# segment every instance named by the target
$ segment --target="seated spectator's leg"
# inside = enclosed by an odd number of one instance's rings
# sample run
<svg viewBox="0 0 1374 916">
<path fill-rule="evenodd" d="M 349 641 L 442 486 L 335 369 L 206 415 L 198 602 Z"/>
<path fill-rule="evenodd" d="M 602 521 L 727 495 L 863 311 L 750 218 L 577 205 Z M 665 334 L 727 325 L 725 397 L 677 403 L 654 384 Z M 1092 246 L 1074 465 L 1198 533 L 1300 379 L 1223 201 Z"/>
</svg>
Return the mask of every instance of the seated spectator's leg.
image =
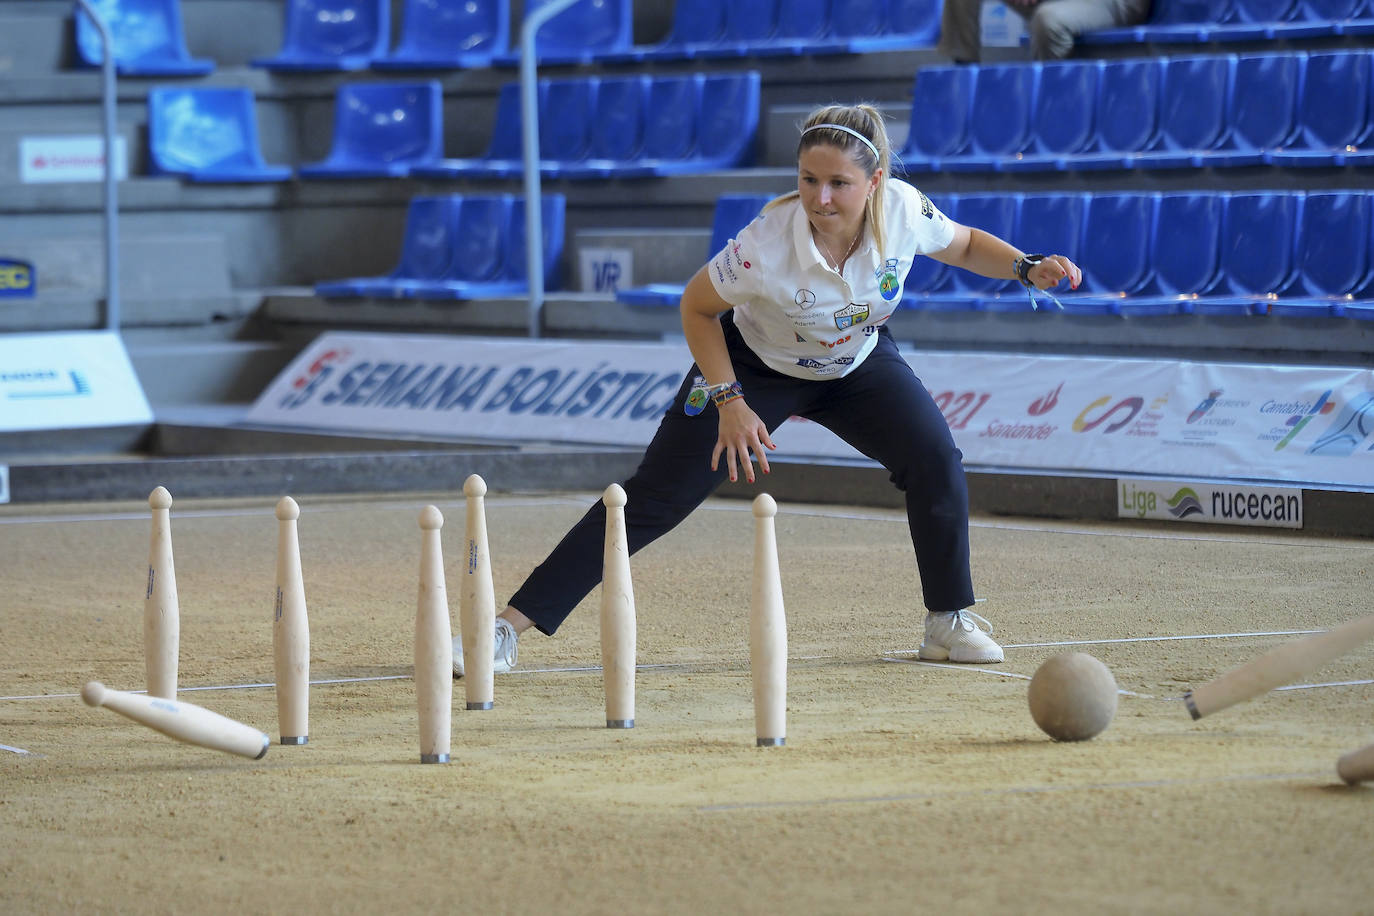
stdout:
<svg viewBox="0 0 1374 916">
<path fill-rule="evenodd" d="M 981 14 L 982 0 L 944 0 L 941 23 L 941 33 L 937 48 L 940 53 L 959 63 L 978 62 L 981 57 Z"/>
<path fill-rule="evenodd" d="M 1141 0 L 1046 0 L 1035 7 L 1028 24 L 1032 57 L 1039 60 L 1061 59 L 1070 55 L 1077 36 L 1089 31 L 1110 28 L 1137 23 L 1143 19 L 1148 3 L 1142 4 Z"/>
</svg>

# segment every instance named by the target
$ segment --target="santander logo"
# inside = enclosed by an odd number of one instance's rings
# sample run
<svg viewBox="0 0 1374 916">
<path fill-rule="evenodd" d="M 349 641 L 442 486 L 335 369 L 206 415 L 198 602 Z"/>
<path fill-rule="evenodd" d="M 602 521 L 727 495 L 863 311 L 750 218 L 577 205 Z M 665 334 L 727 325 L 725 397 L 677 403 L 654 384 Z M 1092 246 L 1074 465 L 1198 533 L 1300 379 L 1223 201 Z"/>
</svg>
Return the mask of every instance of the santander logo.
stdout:
<svg viewBox="0 0 1374 916">
<path fill-rule="evenodd" d="M 1028 414 L 1032 416 L 1040 416 L 1052 410 L 1058 403 L 1058 397 L 1063 387 L 1063 381 L 1058 386 L 1048 393 L 1032 402 L 1028 409 Z"/>
</svg>

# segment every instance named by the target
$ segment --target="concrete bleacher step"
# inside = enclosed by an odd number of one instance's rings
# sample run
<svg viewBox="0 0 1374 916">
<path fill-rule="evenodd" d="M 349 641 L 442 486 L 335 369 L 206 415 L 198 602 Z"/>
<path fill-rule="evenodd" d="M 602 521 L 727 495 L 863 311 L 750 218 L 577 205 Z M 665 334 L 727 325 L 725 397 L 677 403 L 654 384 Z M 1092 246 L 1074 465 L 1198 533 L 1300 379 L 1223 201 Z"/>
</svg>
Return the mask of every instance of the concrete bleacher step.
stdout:
<svg viewBox="0 0 1374 916">
<path fill-rule="evenodd" d="M 149 401 L 161 420 L 164 408 L 188 405 L 204 405 L 250 403 L 286 367 L 298 351 L 296 347 L 273 341 L 173 341 L 130 341 L 128 347 L 131 363 Z"/>
<path fill-rule="evenodd" d="M 592 249 L 606 249 L 628 253 L 632 270 L 629 276 L 617 277 L 617 283 L 622 287 L 652 283 L 684 283 L 705 263 L 711 232 L 707 229 L 677 229 L 635 227 L 629 228 L 585 229 L 576 232 L 572 237 L 568 260 L 576 275 L 571 288 L 585 290 L 596 289 L 595 278 L 582 275 L 583 261 L 582 252 Z"/>
</svg>

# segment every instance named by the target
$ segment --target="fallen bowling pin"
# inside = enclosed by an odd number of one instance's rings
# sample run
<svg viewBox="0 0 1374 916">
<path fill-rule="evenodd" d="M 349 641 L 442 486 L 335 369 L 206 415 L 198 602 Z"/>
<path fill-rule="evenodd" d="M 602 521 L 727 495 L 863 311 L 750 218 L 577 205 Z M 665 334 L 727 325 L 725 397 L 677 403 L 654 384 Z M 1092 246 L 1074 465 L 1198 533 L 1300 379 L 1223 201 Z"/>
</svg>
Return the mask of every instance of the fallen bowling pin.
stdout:
<svg viewBox="0 0 1374 916">
<path fill-rule="evenodd" d="M 270 736 L 245 724 L 187 702 L 109 689 L 100 682 L 92 681 L 85 684 L 81 691 L 82 700 L 90 706 L 103 706 L 178 741 L 255 759 L 261 759 L 270 747 Z"/>
</svg>

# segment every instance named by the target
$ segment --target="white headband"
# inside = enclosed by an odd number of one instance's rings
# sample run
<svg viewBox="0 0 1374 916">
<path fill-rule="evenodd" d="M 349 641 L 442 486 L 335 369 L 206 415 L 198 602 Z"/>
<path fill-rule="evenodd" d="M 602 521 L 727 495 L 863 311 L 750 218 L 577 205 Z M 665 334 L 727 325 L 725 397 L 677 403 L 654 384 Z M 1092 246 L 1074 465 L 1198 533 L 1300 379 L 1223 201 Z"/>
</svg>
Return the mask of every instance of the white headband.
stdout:
<svg viewBox="0 0 1374 916">
<path fill-rule="evenodd" d="M 821 123 L 809 127 L 802 131 L 802 136 L 811 131 L 823 128 L 837 130 L 851 135 L 862 141 L 870 150 L 873 154 L 876 160 L 881 160 L 877 149 L 873 142 L 857 131 L 851 128 L 841 125 L 833 123 Z"/>
</svg>

